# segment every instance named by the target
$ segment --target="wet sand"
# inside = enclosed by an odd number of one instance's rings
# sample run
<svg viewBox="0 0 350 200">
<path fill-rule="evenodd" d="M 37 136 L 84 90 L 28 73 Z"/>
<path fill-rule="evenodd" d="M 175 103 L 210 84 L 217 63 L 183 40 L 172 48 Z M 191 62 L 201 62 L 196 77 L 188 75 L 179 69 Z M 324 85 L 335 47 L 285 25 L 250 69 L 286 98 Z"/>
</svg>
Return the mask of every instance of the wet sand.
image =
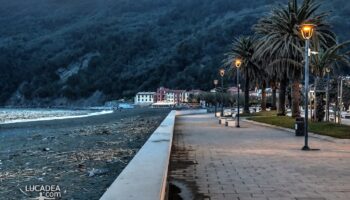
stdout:
<svg viewBox="0 0 350 200">
<path fill-rule="evenodd" d="M 31 197 L 37 197 L 38 193 L 25 191 L 25 185 L 59 185 L 61 192 L 62 199 L 80 199 L 89 200 L 99 199 L 107 188 L 124 168 L 166 116 L 170 110 L 148 109 L 136 109 L 113 112 L 115 113 L 82 118 L 21 123 L 0 125 L 0 199 L 27 199 Z"/>
</svg>

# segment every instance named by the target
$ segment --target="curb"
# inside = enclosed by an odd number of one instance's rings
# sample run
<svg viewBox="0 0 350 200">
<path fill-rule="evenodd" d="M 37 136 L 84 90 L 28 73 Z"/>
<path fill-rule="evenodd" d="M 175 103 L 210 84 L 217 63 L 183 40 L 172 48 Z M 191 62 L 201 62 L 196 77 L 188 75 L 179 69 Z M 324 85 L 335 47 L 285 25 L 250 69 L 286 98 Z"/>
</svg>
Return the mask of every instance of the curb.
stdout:
<svg viewBox="0 0 350 200">
<path fill-rule="evenodd" d="M 168 171 L 172 145 L 176 116 L 183 115 L 208 113 L 204 108 L 199 110 L 184 110 L 178 111 L 174 110 L 170 112 L 157 129 L 153 132 L 149 138 L 136 154 L 133 158 L 117 177 L 114 182 L 110 185 L 100 199 L 101 200 L 117 200 L 115 199 L 130 200 L 138 199 L 147 200 L 162 200 L 167 199 L 166 195 L 168 187 L 167 178 L 168 180 Z"/>
<path fill-rule="evenodd" d="M 340 139 L 329 136 L 320 135 L 315 133 L 309 132 L 309 137 L 311 137 L 323 140 L 330 142 L 341 144 L 350 144 L 350 139 Z M 246 119 L 241 120 L 243 121 L 254 124 L 263 126 L 277 129 L 285 131 L 291 133 L 295 134 L 295 130 L 278 126 L 264 123 L 254 121 Z"/>
</svg>

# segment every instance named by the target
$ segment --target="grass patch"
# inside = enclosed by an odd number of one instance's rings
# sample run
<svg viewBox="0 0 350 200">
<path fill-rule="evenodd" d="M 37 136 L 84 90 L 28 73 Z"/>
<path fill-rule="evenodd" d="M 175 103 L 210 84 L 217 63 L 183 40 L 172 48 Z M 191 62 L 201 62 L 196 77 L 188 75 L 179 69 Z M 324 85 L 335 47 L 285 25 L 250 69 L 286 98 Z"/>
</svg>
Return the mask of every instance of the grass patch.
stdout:
<svg viewBox="0 0 350 200">
<path fill-rule="evenodd" d="M 271 116 L 275 116 L 277 115 L 277 111 L 260 111 L 262 112 L 250 113 L 244 113 L 240 114 L 240 116 L 245 117 L 256 117 Z"/>
<path fill-rule="evenodd" d="M 317 134 L 329 136 L 342 139 L 350 139 L 350 126 L 345 125 L 341 125 L 327 122 L 311 122 L 310 120 L 309 125 L 309 131 Z M 295 123 L 295 119 L 291 117 L 285 116 L 271 116 L 267 117 L 252 117 L 246 118 L 249 120 L 279 126 L 286 128 L 289 128 L 294 129 Z"/>
</svg>

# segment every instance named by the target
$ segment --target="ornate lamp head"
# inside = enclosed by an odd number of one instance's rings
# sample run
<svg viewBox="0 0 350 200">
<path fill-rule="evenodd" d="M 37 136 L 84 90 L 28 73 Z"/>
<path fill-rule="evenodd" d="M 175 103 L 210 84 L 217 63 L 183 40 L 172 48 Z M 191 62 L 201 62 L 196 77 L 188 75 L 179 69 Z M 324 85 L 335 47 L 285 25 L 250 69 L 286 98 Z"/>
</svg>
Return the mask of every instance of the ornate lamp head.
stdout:
<svg viewBox="0 0 350 200">
<path fill-rule="evenodd" d="M 313 37 L 314 30 L 316 26 L 317 25 L 311 24 L 302 24 L 300 27 L 300 29 L 302 36 L 305 40 L 307 40 L 311 39 L 312 35 Z"/>
<path fill-rule="evenodd" d="M 220 76 L 223 77 L 225 73 L 225 70 L 224 69 L 220 69 L 219 73 L 220 71 Z"/>
<path fill-rule="evenodd" d="M 236 58 L 235 61 L 235 66 L 238 68 L 240 68 L 242 64 L 242 60 L 238 58 Z"/>
</svg>

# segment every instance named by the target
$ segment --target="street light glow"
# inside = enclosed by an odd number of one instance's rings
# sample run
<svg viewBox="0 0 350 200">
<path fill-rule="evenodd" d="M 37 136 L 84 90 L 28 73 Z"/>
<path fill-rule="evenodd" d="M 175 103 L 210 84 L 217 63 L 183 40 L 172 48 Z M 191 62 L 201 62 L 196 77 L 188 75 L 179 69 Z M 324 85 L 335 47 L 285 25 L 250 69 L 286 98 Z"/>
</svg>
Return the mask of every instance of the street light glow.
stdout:
<svg viewBox="0 0 350 200">
<path fill-rule="evenodd" d="M 301 26 L 301 31 L 302 37 L 306 40 L 312 39 L 310 38 L 313 36 L 315 25 L 313 24 L 304 24 L 302 25 Z"/>
<path fill-rule="evenodd" d="M 225 70 L 224 69 L 220 69 L 220 76 L 223 77 L 225 73 Z"/>
<path fill-rule="evenodd" d="M 241 59 L 237 58 L 235 61 L 235 65 L 237 68 L 241 68 L 240 67 L 242 63 Z"/>
</svg>

